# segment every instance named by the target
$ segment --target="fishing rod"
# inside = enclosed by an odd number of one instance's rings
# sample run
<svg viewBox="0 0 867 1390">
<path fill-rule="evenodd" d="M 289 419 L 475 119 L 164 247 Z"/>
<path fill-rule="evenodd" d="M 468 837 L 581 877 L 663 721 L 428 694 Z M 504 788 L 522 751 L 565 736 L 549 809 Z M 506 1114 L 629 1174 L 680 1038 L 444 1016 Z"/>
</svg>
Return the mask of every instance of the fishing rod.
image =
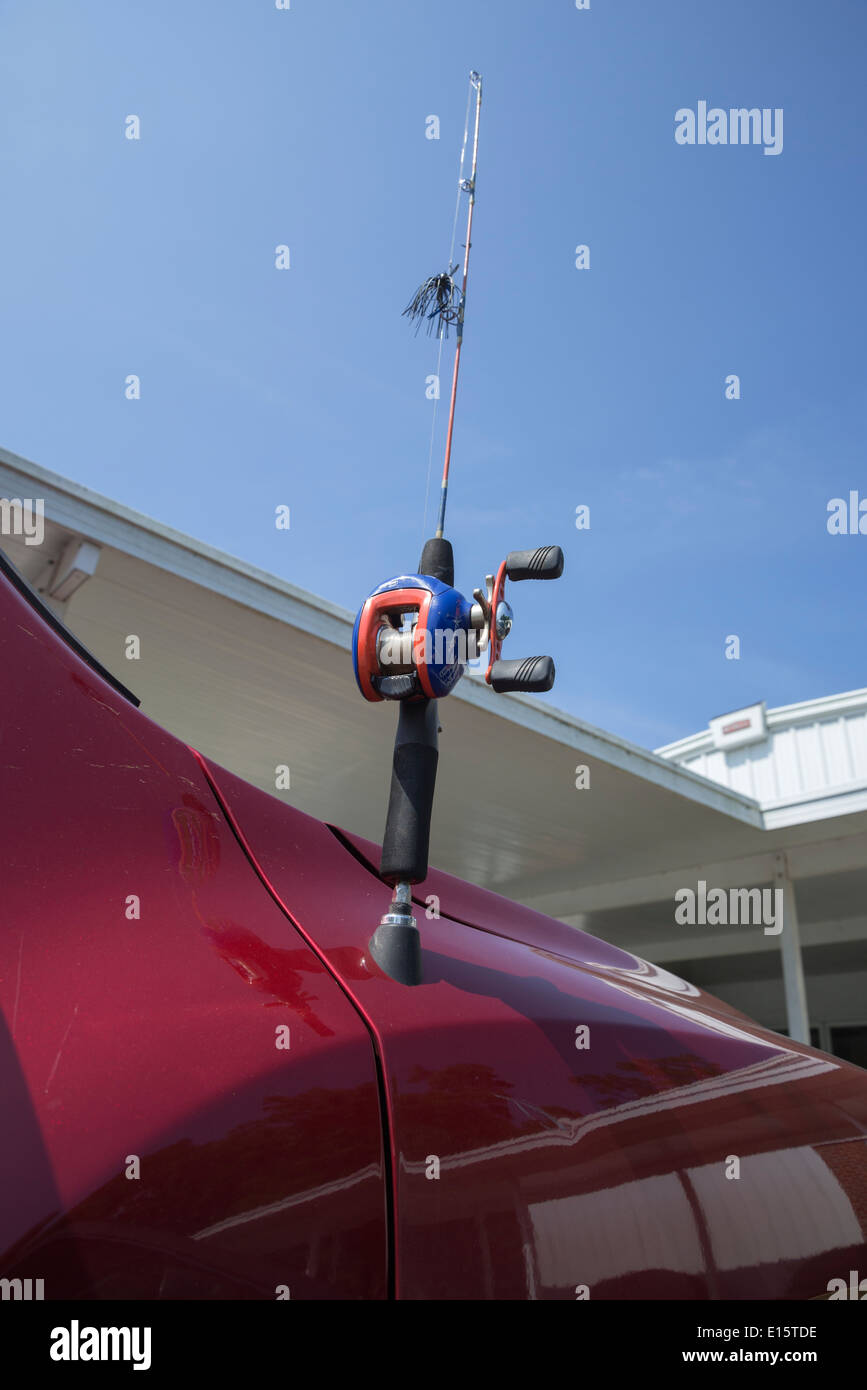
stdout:
<svg viewBox="0 0 867 1390">
<path fill-rule="evenodd" d="M 454 587 L 454 555 L 444 530 L 465 312 L 477 173 L 482 90 L 481 75 L 471 71 L 452 242 L 447 269 L 422 282 L 403 314 L 443 340 L 454 326 L 456 342 L 438 518 L 435 535 L 424 543 L 417 572 L 401 574 L 380 584 L 364 602 L 355 620 L 352 643 L 355 676 L 360 692 L 368 702 L 396 701 L 399 705 L 389 800 L 379 874 L 392 888 L 392 902 L 369 941 L 370 955 L 385 974 L 409 986 L 423 983 L 421 940 L 413 913 L 412 887 L 427 878 L 430 831 L 438 760 L 439 702 L 455 689 L 469 662 L 488 650 L 487 682 L 495 692 L 547 692 L 554 685 L 555 669 L 551 656 L 501 660 L 501 648 L 513 625 L 514 613 L 505 598 L 505 580 L 553 580 L 562 575 L 564 558 L 559 545 L 509 553 L 494 575 L 489 573 L 470 601 Z M 459 263 L 452 261 L 461 194 L 468 195 L 467 226 L 460 288 L 455 278 Z M 463 177 L 473 93 L 475 109 L 470 176 Z"/>
<path fill-rule="evenodd" d="M 463 336 L 463 328 L 467 289 L 478 161 L 478 150 L 482 97 L 482 81 L 479 73 L 473 72 L 470 77 L 470 93 L 475 85 L 477 96 L 476 101 L 471 174 L 469 180 L 459 179 L 459 191 L 468 192 L 467 227 L 460 304 L 457 322 L 457 337 L 454 361 L 446 444 L 438 522 L 435 534 L 436 538 L 443 538 L 454 423 Z M 464 152 L 462 148 L 462 166 Z"/>
</svg>

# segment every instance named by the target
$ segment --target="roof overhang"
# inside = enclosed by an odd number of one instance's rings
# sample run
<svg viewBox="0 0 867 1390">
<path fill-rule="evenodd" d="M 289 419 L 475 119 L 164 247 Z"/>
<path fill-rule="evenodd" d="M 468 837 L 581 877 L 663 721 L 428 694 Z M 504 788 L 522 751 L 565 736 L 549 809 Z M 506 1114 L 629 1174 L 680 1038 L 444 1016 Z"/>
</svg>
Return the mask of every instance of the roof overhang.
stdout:
<svg viewBox="0 0 867 1390">
<path fill-rule="evenodd" d="M 43 497 L 46 521 L 43 546 L 28 546 L 20 535 L 0 538 L 15 564 L 31 581 L 68 550 L 74 536 L 100 546 L 98 565 L 66 602 L 63 618 L 95 655 L 141 698 L 144 712 L 219 763 L 273 793 L 278 766 L 290 768 L 290 790 L 275 793 L 309 813 L 375 840 L 382 838 L 396 711 L 360 699 L 349 660 L 353 614 L 288 582 L 232 557 L 0 449 L 0 496 Z M 568 920 L 606 908 L 668 897 L 671 883 L 705 866 L 750 865 L 749 871 L 769 878 L 776 852 L 788 851 L 797 871 L 798 854 L 819 842 L 841 841 L 846 859 L 867 846 L 867 811 L 843 805 L 824 821 L 769 828 L 758 803 L 563 712 L 539 697 L 494 694 L 479 677 L 469 676 L 443 706 L 439 782 L 431 861 L 449 872 Z M 140 637 L 141 657 L 125 660 L 126 637 Z M 576 787 L 577 767 L 589 768 L 589 787 Z"/>
</svg>

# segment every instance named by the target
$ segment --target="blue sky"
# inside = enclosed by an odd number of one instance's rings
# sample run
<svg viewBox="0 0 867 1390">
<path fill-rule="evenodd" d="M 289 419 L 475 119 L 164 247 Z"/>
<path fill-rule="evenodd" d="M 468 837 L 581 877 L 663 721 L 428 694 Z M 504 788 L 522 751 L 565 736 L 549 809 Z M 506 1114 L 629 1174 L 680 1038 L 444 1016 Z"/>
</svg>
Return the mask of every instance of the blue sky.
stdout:
<svg viewBox="0 0 867 1390">
<path fill-rule="evenodd" d="M 568 564 L 560 584 L 512 586 L 516 625 L 504 655 L 551 651 L 559 672 L 550 702 L 651 748 L 704 727 L 709 717 L 763 697 L 771 706 L 863 686 L 865 536 L 829 536 L 827 501 L 867 487 L 865 460 L 864 87 L 867 11 L 861 0 L 595 1 L 583 13 L 570 1 L 293 0 L 287 12 L 267 0 L 89 0 L 84 4 L 0 0 L 0 445 L 352 609 L 386 576 L 415 568 L 422 539 L 435 345 L 400 317 L 418 282 L 442 268 L 448 251 L 469 68 L 479 68 L 485 83 L 477 207 L 448 527 L 465 593 L 510 549 L 560 541 Z M 698 104 L 784 109 L 784 151 L 676 144 L 675 111 Z M 141 376 L 141 400 L 124 399 L 127 374 Z M 291 506 L 291 530 L 274 528 L 276 505 Z M 724 399 L 727 374 L 740 375 L 741 400 Z M 274 248 L 290 246 L 291 270 L 275 270 Z M 574 269 L 577 244 L 590 245 L 590 270 Z M 741 637 L 741 660 L 725 660 L 727 635 Z M 141 117 L 141 140 L 124 138 L 127 115 Z M 441 140 L 425 139 L 427 115 L 440 116 Z M 590 530 L 573 526 L 579 504 L 590 505 Z M 431 492 L 437 491 L 442 439 L 437 439 Z"/>
</svg>

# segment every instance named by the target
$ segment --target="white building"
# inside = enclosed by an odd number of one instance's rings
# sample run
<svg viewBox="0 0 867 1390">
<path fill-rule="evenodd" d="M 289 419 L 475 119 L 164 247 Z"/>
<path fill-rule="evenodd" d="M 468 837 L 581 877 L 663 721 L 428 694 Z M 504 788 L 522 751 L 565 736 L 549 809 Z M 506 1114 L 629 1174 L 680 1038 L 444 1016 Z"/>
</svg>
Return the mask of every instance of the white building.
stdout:
<svg viewBox="0 0 867 1390">
<path fill-rule="evenodd" d="M 867 1066 L 867 689 L 768 711 L 761 704 L 711 721 L 708 730 L 652 753 L 559 711 L 543 698 L 494 695 L 479 677 L 467 677 L 445 706 L 431 860 L 439 867 L 616 943 L 701 985 L 773 1028 L 784 1029 Z M 314 815 L 374 840 L 382 838 L 396 711 L 363 703 L 355 687 L 349 654 L 354 614 L 0 449 L 0 499 L 43 498 L 46 518 L 43 544 L 32 546 L 8 522 L 0 546 L 98 658 L 140 697 L 145 713 L 226 767 L 274 794 L 276 766 L 289 765 L 292 787 L 276 794 Z M 785 908 L 782 931 L 761 923 L 679 923 L 676 915 L 687 888 L 697 895 L 759 888 L 780 891 Z M 126 660 L 127 635 L 140 637 L 141 658 Z"/>
<path fill-rule="evenodd" d="M 707 730 L 657 750 L 658 754 L 719 784 L 751 798 L 758 807 L 766 831 L 830 821 L 838 834 L 811 850 L 805 843 L 788 851 L 785 862 L 792 883 L 787 925 L 798 918 L 801 952 L 808 979 L 807 1001 L 814 1044 L 867 1064 L 867 851 L 848 832 L 867 809 L 867 690 L 863 689 L 767 710 L 763 702 L 710 720 Z M 718 981 L 718 991 L 747 1011 L 767 1014 L 771 998 L 777 998 L 771 1017 L 779 1017 L 779 992 L 748 980 L 744 968 L 746 951 L 719 929 L 715 950 L 691 975 Z M 795 975 L 789 982 L 796 1008 L 799 983 Z M 745 864 L 741 873 L 747 877 L 756 872 Z M 735 969 L 741 972 L 737 982 L 730 978 Z"/>
</svg>

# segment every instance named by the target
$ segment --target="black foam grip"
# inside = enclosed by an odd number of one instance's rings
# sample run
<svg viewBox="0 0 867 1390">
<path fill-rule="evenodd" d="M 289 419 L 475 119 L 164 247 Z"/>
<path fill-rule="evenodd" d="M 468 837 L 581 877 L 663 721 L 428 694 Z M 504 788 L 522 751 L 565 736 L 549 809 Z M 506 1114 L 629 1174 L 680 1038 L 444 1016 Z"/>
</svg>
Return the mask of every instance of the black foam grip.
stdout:
<svg viewBox="0 0 867 1390">
<path fill-rule="evenodd" d="M 510 552 L 506 560 L 506 572 L 509 579 L 516 581 L 529 579 L 550 580 L 559 578 L 563 574 L 564 560 L 562 549 L 558 546 L 544 546 L 535 550 L 515 551 Z"/>
<path fill-rule="evenodd" d="M 395 743 L 390 795 L 380 868 L 381 877 L 392 885 L 398 882 L 418 883 L 427 877 L 430 828 L 438 759 L 437 737 L 438 721 L 436 701 L 401 702 L 398 727 Z"/>
<path fill-rule="evenodd" d="M 454 561 L 451 543 L 443 538 L 431 538 L 426 541 L 419 564 L 418 573 L 434 577 L 450 587 L 454 587 Z"/>
<path fill-rule="evenodd" d="M 542 692 L 550 690 L 553 686 L 555 678 L 555 667 L 553 659 L 549 656 L 537 656 L 514 660 L 497 660 L 492 667 L 490 684 L 494 690 L 501 693 L 512 692 Z"/>
</svg>

